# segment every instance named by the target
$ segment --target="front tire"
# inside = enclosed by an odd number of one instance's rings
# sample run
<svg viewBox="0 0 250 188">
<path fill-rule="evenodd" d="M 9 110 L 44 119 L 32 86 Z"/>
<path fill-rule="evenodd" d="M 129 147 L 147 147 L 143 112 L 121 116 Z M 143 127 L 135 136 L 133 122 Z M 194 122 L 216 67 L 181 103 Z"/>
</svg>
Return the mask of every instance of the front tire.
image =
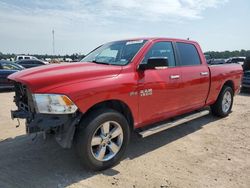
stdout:
<svg viewBox="0 0 250 188">
<path fill-rule="evenodd" d="M 232 88 L 228 86 L 224 86 L 218 97 L 218 98 L 215 103 L 211 107 L 212 113 L 216 116 L 220 117 L 224 117 L 228 116 L 228 115 L 231 111 L 233 104 L 233 96 L 234 94 Z"/>
<path fill-rule="evenodd" d="M 128 144 L 130 135 L 129 126 L 127 121 L 123 115 L 116 111 L 109 109 L 102 109 L 104 110 L 93 111 L 86 119 L 82 121 L 79 128 L 76 133 L 76 151 L 83 165 L 87 168 L 91 170 L 97 171 L 104 170 L 113 166 L 119 163 L 125 152 Z"/>
</svg>

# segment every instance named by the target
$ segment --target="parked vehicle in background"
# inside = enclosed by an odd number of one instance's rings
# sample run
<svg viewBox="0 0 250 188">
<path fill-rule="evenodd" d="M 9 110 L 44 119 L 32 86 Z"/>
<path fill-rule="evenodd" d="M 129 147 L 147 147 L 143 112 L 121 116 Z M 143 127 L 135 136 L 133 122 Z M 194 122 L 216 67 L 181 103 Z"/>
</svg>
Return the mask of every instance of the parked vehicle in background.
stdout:
<svg viewBox="0 0 250 188">
<path fill-rule="evenodd" d="M 247 57 L 232 57 L 228 59 L 227 58 L 226 63 L 237 63 L 241 65 L 243 65 L 246 58 Z"/>
<path fill-rule="evenodd" d="M 243 70 L 244 72 L 242 82 L 242 89 L 250 89 L 250 57 L 247 57 L 245 60 L 245 61 L 243 65 Z"/>
<path fill-rule="evenodd" d="M 25 60 L 34 59 L 32 60 L 38 59 L 34 56 L 22 55 L 17 55 L 14 60 L 14 61 Z"/>
<path fill-rule="evenodd" d="M 164 38 L 142 38 L 138 39 L 125 40 L 107 43 L 97 48 L 87 55 L 81 62 L 39 67 L 40 68 L 22 71 L 9 76 L 15 84 L 15 100 L 18 110 L 11 111 L 11 118 L 26 118 L 26 127 L 27 133 L 35 133 L 41 131 L 49 134 L 53 132 L 57 142 L 64 148 L 69 148 L 74 142 L 78 155 L 84 166 L 93 170 L 104 170 L 118 163 L 122 158 L 129 143 L 131 132 L 134 131 L 142 137 L 146 137 L 174 126 L 182 124 L 210 113 L 210 107 L 213 114 L 220 117 L 226 117 L 231 111 L 234 97 L 239 91 L 242 78 L 242 67 L 238 64 L 207 65 L 206 60 L 198 43 L 193 41 L 187 40 Z"/>
<path fill-rule="evenodd" d="M 36 59 L 26 59 L 28 60 L 24 60 L 16 61 L 15 63 L 20 65 L 26 68 L 30 68 L 44 65 L 48 64 L 50 63 L 46 62 Z"/>
<path fill-rule="evenodd" d="M 9 75 L 16 72 L 24 69 L 24 67 L 22 67 L 22 66 L 8 61 L 2 60 L 0 60 L 0 89 L 7 89 L 12 88 L 14 87 L 13 82 L 10 82 L 7 78 Z"/>
<path fill-rule="evenodd" d="M 49 58 L 45 58 L 46 63 L 47 62 L 49 62 L 53 59 Z"/>
<path fill-rule="evenodd" d="M 226 60 L 224 59 L 210 59 L 210 60 L 206 62 L 211 65 L 225 64 L 226 62 Z"/>
<path fill-rule="evenodd" d="M 64 62 L 71 62 L 74 61 L 70 58 L 66 58 L 65 57 Z"/>
</svg>

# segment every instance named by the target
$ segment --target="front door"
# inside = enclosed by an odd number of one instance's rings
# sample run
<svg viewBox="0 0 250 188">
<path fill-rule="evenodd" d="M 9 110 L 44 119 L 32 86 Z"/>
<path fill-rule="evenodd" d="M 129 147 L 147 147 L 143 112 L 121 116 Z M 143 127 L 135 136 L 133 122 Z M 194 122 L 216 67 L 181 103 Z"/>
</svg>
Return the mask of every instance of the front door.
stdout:
<svg viewBox="0 0 250 188">
<path fill-rule="evenodd" d="M 153 57 L 161 57 L 168 58 L 169 66 L 163 69 L 158 69 L 146 70 L 140 73 L 138 84 L 139 92 L 139 110 L 141 126 L 142 125 L 148 124 L 160 121 L 172 116 L 179 108 L 181 98 L 179 94 L 180 90 L 181 82 L 180 71 L 178 67 L 176 67 L 176 62 L 172 42 L 166 41 L 161 41 L 159 42 L 155 42 L 149 49 L 141 63 L 147 63 L 148 58 Z"/>
</svg>

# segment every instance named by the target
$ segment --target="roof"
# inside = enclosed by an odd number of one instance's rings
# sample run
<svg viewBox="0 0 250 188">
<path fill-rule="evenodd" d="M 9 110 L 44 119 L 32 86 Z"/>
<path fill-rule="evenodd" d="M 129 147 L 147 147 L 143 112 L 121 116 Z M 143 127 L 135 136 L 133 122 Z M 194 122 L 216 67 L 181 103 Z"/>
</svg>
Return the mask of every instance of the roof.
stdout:
<svg viewBox="0 0 250 188">
<path fill-rule="evenodd" d="M 161 40 L 168 40 L 178 42 L 186 42 L 193 43 L 197 43 L 196 41 L 185 39 L 172 38 L 162 37 L 140 37 L 138 38 L 131 38 L 120 40 L 116 40 L 118 41 L 122 41 L 129 40 L 133 41 L 134 40 L 146 40 L 150 41 Z"/>
</svg>

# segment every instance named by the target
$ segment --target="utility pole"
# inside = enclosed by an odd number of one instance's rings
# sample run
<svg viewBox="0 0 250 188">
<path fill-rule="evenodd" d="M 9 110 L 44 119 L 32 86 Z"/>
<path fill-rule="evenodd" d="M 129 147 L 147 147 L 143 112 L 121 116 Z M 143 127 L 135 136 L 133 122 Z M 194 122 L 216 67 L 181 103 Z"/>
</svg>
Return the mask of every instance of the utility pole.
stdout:
<svg viewBox="0 0 250 188">
<path fill-rule="evenodd" d="M 53 28 L 52 33 L 52 41 L 53 39 L 52 43 L 53 51 L 53 55 L 55 55 L 55 40 L 54 36 L 55 32 Z"/>
</svg>

